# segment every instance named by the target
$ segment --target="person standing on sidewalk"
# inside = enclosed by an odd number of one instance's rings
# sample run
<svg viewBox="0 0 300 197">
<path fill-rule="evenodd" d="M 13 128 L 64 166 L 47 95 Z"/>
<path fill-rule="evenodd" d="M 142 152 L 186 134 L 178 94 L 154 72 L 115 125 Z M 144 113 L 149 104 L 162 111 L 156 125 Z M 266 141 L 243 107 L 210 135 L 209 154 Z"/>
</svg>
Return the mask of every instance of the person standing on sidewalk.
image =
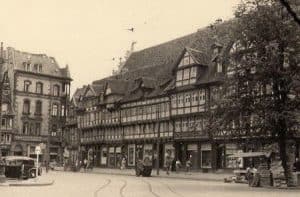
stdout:
<svg viewBox="0 0 300 197">
<path fill-rule="evenodd" d="M 166 156 L 166 174 L 169 175 L 169 172 L 171 168 L 172 163 L 172 159 L 169 152 L 168 152 Z"/>
</svg>

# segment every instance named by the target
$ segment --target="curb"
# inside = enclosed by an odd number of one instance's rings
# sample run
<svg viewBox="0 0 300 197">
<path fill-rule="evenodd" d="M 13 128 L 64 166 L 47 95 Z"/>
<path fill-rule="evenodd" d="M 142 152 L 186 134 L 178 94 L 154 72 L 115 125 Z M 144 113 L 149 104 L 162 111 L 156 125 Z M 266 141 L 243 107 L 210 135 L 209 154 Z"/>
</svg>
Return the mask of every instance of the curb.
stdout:
<svg viewBox="0 0 300 197">
<path fill-rule="evenodd" d="M 10 186 L 15 186 L 13 187 L 19 186 L 24 187 L 22 186 L 26 187 L 39 186 L 49 186 L 54 184 L 54 180 L 51 181 L 51 182 L 35 183 L 11 183 L 7 185 Z"/>
<path fill-rule="evenodd" d="M 224 178 L 220 179 L 206 178 L 187 177 L 183 177 L 167 176 L 153 175 L 149 177 L 156 178 L 162 178 L 175 179 L 179 179 L 195 181 L 205 181 L 220 182 L 224 182 Z M 134 174 L 127 174 L 117 173 L 101 172 L 79 172 L 82 173 L 101 174 L 114 175 L 118 176 L 137 176 Z"/>
</svg>

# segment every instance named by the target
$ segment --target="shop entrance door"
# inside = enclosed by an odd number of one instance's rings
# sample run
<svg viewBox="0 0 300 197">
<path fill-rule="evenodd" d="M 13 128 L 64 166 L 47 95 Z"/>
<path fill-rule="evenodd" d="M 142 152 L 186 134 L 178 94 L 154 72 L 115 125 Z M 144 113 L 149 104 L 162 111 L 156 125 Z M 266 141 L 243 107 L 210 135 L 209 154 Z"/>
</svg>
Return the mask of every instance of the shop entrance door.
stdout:
<svg viewBox="0 0 300 197">
<path fill-rule="evenodd" d="M 216 159 L 217 169 L 223 169 L 225 166 L 225 146 L 223 145 L 218 145 L 217 148 L 217 157 Z"/>
</svg>

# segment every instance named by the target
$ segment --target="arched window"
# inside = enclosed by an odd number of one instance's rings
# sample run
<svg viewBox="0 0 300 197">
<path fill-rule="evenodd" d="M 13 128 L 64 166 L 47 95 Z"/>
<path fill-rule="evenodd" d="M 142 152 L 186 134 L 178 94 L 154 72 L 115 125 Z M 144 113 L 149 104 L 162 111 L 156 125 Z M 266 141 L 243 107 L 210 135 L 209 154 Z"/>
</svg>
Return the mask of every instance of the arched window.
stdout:
<svg viewBox="0 0 300 197">
<path fill-rule="evenodd" d="M 59 90 L 60 92 L 59 87 L 58 85 L 54 85 L 53 88 L 53 96 L 59 96 Z"/>
<path fill-rule="evenodd" d="M 37 82 L 36 85 L 36 93 L 39 94 L 43 94 L 43 83 L 39 82 Z"/>
<path fill-rule="evenodd" d="M 23 108 L 23 114 L 30 114 L 30 101 L 26 99 L 25 101 L 24 99 Z"/>
<path fill-rule="evenodd" d="M 41 115 L 42 113 L 42 102 L 38 100 L 39 101 L 36 101 L 35 115 Z"/>
</svg>

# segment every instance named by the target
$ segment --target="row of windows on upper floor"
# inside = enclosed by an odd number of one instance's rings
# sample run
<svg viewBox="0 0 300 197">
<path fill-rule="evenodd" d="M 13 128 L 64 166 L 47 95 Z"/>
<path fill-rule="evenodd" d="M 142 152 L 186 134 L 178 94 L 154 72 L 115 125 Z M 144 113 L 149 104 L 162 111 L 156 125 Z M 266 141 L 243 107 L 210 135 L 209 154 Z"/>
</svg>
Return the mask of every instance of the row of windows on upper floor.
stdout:
<svg viewBox="0 0 300 197">
<path fill-rule="evenodd" d="M 200 89 L 200 90 L 189 92 L 184 93 L 180 93 L 171 96 L 171 107 L 174 108 L 187 107 L 201 105 L 205 104 L 206 98 L 206 90 L 204 89 Z"/>
<path fill-rule="evenodd" d="M 36 82 L 35 90 L 35 93 L 40 94 L 44 94 L 43 85 L 43 83 L 41 82 Z M 31 88 L 32 86 L 32 82 L 28 80 L 25 80 L 24 83 L 24 92 L 34 92 Z M 55 96 L 60 96 L 60 86 L 56 84 L 52 86 L 52 95 Z M 62 92 L 67 94 L 68 95 L 70 90 L 68 89 L 70 88 L 69 84 L 63 84 L 62 88 Z"/>
<path fill-rule="evenodd" d="M 23 135 L 40 136 L 41 134 L 42 123 L 40 122 L 29 120 L 31 121 L 27 120 L 29 121 L 23 121 L 22 132 Z M 56 124 L 53 124 L 50 130 L 49 134 L 52 136 L 57 136 L 58 130 L 58 128 Z"/>
<path fill-rule="evenodd" d="M 51 111 L 51 115 L 54 116 L 61 116 L 63 117 L 67 115 L 67 111 L 65 107 L 65 105 L 61 105 L 61 106 L 57 103 L 53 103 L 52 106 Z M 30 115 L 31 111 L 31 101 L 29 99 L 25 99 L 23 102 L 23 114 L 26 115 Z M 42 115 L 43 113 L 42 105 L 42 101 L 38 100 L 35 103 L 35 110 L 34 115 Z"/>
<path fill-rule="evenodd" d="M 148 105 L 123 109 L 122 108 L 121 113 L 118 111 L 109 112 L 109 111 L 90 112 L 86 113 L 83 115 L 78 116 L 78 122 L 80 127 L 95 125 L 102 123 L 118 123 L 122 118 L 122 122 L 128 122 L 142 120 L 148 120 L 160 118 L 169 117 L 170 114 L 169 109 L 169 104 L 170 103 L 166 102 L 165 103 L 161 103 L 152 105 Z"/>
<path fill-rule="evenodd" d="M 41 63 L 37 63 L 33 64 L 30 62 L 23 62 L 22 65 L 23 65 L 23 69 L 26 71 L 29 71 L 38 73 L 42 73 L 43 71 L 43 65 Z"/>
<path fill-rule="evenodd" d="M 138 121 L 143 120 L 154 120 L 158 118 L 158 116 L 161 118 L 168 117 L 171 115 L 190 114 L 188 113 L 204 112 L 208 106 L 205 106 L 207 97 L 207 89 L 200 89 L 192 91 L 183 93 L 178 93 L 171 96 L 171 111 L 170 108 L 170 103 L 168 102 L 158 104 L 141 106 L 122 109 L 121 113 L 118 111 L 102 113 L 103 112 L 88 112 L 83 116 L 79 116 L 78 122 L 81 127 L 102 124 L 106 124 L 113 123 Z M 225 95 L 229 95 L 235 92 L 234 89 L 229 87 L 226 92 L 222 86 L 214 86 L 210 88 L 210 98 L 211 102 L 210 104 L 210 108 L 214 108 L 215 104 L 214 101 L 218 101 Z M 259 91 L 259 96 L 265 95 L 272 94 L 272 91 L 270 91 L 270 85 L 265 85 L 265 91 L 262 91 L 263 88 L 259 87 L 258 90 L 254 89 L 252 91 Z"/>
<path fill-rule="evenodd" d="M 131 137 L 138 136 L 151 137 L 155 137 L 158 131 L 158 126 L 159 128 L 160 134 L 165 133 L 173 133 L 173 130 L 175 133 L 188 132 L 198 132 L 202 135 L 207 135 L 207 129 L 209 122 L 205 117 L 199 116 L 192 116 L 188 117 L 183 117 L 175 120 L 174 122 L 170 121 L 166 121 L 159 123 L 147 123 L 131 125 L 120 127 L 101 128 L 97 128 L 86 130 L 81 131 L 81 139 L 97 139 L 99 137 L 104 140 L 111 139 L 118 139 L 124 137 L 127 139 L 126 136 L 133 136 Z M 215 131 L 215 135 L 219 135 L 220 132 L 226 135 L 235 130 L 245 130 L 247 127 L 249 131 L 254 133 L 257 132 L 257 126 L 264 124 L 264 121 L 256 115 L 251 115 L 249 116 L 244 116 L 238 120 L 233 120 L 229 121 L 228 125 L 219 131 Z M 171 136 L 173 135 L 165 135 L 165 137 Z"/>
<path fill-rule="evenodd" d="M 110 128 L 100 129 L 86 130 L 81 132 L 81 138 L 90 138 L 98 136 L 102 136 L 104 137 L 111 138 L 110 136 L 116 136 L 112 138 L 116 138 L 124 136 L 128 136 L 153 134 L 157 134 L 158 127 L 158 123 L 148 123 L 146 124 L 142 124 L 125 126 L 124 128 L 120 127 Z M 170 122 L 161 122 L 159 125 L 160 129 L 160 133 L 173 132 L 173 124 Z"/>
</svg>

